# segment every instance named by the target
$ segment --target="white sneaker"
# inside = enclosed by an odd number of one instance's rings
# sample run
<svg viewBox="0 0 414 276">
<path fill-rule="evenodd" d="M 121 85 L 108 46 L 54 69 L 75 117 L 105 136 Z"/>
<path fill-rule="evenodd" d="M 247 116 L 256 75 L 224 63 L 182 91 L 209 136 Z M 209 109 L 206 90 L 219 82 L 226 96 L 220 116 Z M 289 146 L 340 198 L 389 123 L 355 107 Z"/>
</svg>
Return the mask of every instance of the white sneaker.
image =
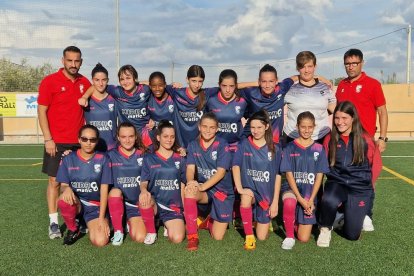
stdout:
<svg viewBox="0 0 414 276">
<path fill-rule="evenodd" d="M 164 237 L 168 237 L 168 230 L 164 225 L 164 230 L 163 235 Z"/>
<path fill-rule="evenodd" d="M 115 232 L 114 235 L 111 240 L 112 241 L 112 245 L 117 246 L 118 246 L 122 245 L 124 236 L 124 234 L 120 231 L 119 230 Z"/>
<path fill-rule="evenodd" d="M 295 239 L 293 238 L 285 238 L 283 242 L 282 243 L 282 244 L 281 248 L 286 250 L 290 250 L 294 247 L 295 243 Z"/>
<path fill-rule="evenodd" d="M 331 238 L 331 231 L 329 228 L 325 227 L 321 227 L 320 229 L 320 233 L 317 240 L 317 246 L 322 247 L 329 247 Z"/>
<path fill-rule="evenodd" d="M 344 214 L 342 213 L 337 212 L 336 215 L 335 219 L 333 223 L 333 229 L 337 229 L 339 230 L 343 228 L 344 222 Z"/>
<path fill-rule="evenodd" d="M 149 245 L 150 245 L 154 244 L 157 238 L 157 234 L 155 233 L 147 233 L 147 234 L 144 240 L 144 244 Z"/>
<path fill-rule="evenodd" d="M 62 234 L 59 225 L 55 223 L 51 223 L 49 226 L 49 238 L 52 239 L 57 239 L 62 237 Z"/>
<path fill-rule="evenodd" d="M 375 231 L 374 230 L 374 228 L 373 223 L 370 217 L 369 216 L 365 216 L 363 223 L 362 231 L 369 232 Z"/>
</svg>

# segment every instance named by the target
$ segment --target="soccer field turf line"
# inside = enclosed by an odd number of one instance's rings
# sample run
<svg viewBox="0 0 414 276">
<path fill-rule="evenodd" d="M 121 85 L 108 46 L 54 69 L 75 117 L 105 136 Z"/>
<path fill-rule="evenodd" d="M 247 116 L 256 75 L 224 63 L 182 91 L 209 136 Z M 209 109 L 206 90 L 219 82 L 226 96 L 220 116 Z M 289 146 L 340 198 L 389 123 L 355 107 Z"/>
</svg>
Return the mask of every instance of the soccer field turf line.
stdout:
<svg viewBox="0 0 414 276">
<path fill-rule="evenodd" d="M 411 179 L 400 174 L 393 170 L 388 168 L 389 167 L 383 166 L 383 170 L 384 170 L 390 173 L 400 179 L 414 186 L 414 180 Z"/>
</svg>

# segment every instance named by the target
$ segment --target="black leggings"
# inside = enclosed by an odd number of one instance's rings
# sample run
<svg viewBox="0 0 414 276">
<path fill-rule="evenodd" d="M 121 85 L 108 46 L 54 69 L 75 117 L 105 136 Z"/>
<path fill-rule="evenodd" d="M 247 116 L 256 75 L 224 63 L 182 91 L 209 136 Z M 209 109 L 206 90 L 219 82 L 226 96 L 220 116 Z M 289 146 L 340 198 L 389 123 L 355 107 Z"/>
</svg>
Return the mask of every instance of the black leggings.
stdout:
<svg viewBox="0 0 414 276">
<path fill-rule="evenodd" d="M 344 207 L 344 221 L 343 232 L 345 237 L 350 240 L 358 240 L 360 236 L 365 215 L 369 212 L 371 199 L 370 199 L 373 192 L 372 190 L 361 190 L 356 191 L 346 186 L 327 181 L 324 190 L 320 207 L 320 226 L 332 229 L 333 222 L 334 222 L 338 206 L 342 203 Z"/>
</svg>

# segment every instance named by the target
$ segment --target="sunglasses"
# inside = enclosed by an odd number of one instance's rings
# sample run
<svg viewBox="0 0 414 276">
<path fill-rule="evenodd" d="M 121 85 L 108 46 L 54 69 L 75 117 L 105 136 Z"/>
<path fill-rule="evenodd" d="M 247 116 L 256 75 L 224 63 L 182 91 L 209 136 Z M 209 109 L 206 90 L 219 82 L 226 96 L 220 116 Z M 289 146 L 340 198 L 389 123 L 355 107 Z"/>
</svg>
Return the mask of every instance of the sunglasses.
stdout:
<svg viewBox="0 0 414 276">
<path fill-rule="evenodd" d="M 84 142 L 85 143 L 89 141 L 91 143 L 96 143 L 98 142 L 98 138 L 94 137 L 95 138 L 80 137 L 81 142 Z"/>
</svg>

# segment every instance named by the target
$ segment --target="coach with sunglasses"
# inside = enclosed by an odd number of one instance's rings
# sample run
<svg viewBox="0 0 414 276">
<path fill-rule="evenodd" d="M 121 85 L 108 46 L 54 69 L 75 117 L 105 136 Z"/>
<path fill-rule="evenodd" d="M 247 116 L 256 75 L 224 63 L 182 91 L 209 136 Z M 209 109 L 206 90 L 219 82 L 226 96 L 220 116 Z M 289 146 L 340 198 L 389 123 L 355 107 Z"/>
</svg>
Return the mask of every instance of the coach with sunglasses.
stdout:
<svg viewBox="0 0 414 276">
<path fill-rule="evenodd" d="M 362 70 L 364 63 L 362 50 L 356 49 L 349 49 L 344 55 L 344 65 L 348 77 L 342 80 L 337 87 L 336 96 L 338 104 L 341 102 L 348 101 L 352 102 L 356 108 L 362 125 L 366 132 L 375 139 L 376 125 L 376 116 L 378 113 L 379 121 L 379 137 L 375 142 L 381 153 L 386 149 L 388 120 L 388 116 L 384 94 L 382 90 L 381 83 L 375 79 L 370 77 L 364 72 Z M 370 211 L 368 213 L 364 220 L 363 231 L 374 231 L 374 227 L 372 223 L 372 210 L 375 193 L 373 193 Z"/>
<path fill-rule="evenodd" d="M 82 107 L 78 104 L 78 100 L 90 86 L 88 79 L 78 73 L 82 63 L 81 53 L 80 49 L 74 46 L 69 46 L 63 50 L 62 67 L 57 72 L 47 76 L 42 80 L 39 87 L 38 106 L 38 116 L 39 122 L 44 138 L 44 144 L 45 142 L 42 172 L 48 175 L 47 199 L 50 223 L 49 224 L 49 239 L 61 238 L 62 234 L 59 228 L 57 208 L 57 201 L 60 189 L 60 185 L 56 180 L 56 176 L 60 160 L 63 152 L 68 149 L 73 150 L 79 146 L 78 141 L 78 132 L 84 123 L 84 119 Z"/>
</svg>

